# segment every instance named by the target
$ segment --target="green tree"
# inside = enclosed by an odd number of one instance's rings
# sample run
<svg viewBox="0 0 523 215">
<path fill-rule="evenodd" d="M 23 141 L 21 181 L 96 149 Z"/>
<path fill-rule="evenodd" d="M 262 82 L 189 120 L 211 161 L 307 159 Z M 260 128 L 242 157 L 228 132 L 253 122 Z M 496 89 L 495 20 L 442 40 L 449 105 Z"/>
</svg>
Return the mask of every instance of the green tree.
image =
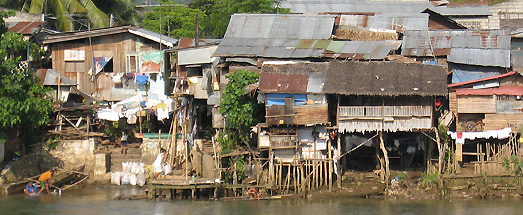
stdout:
<svg viewBox="0 0 523 215">
<path fill-rule="evenodd" d="M 196 14 L 200 14 L 200 19 L 205 19 L 206 15 L 202 11 L 198 9 L 194 9 L 181 5 L 172 6 L 175 3 L 168 1 L 164 1 L 161 3 L 169 6 L 155 7 L 152 12 L 145 13 L 142 23 L 143 28 L 162 34 L 165 34 L 175 38 L 187 37 L 192 38 L 195 36 L 195 26 Z M 160 27 L 160 19 L 161 21 L 161 30 Z"/>
<path fill-rule="evenodd" d="M 205 12 L 209 17 L 203 21 L 204 29 L 203 35 L 211 35 L 217 38 L 222 38 L 226 31 L 231 15 L 235 13 L 285 13 L 289 13 L 289 9 L 279 8 L 279 0 L 195 0 L 188 6 L 199 9 Z"/>
<path fill-rule="evenodd" d="M 21 34 L 6 31 L 4 18 L 15 13 L 14 12 L 0 12 L 0 35 L 0 59 L 4 59 L 0 63 L 0 134 L 15 129 L 23 130 L 22 135 L 27 135 L 22 138 L 27 138 L 42 125 L 46 123 L 48 119 L 48 115 L 52 110 L 52 102 L 44 98 L 50 90 L 39 83 L 39 79 L 34 72 L 21 65 L 22 56 L 29 48 L 32 54 L 38 54 L 40 50 L 39 46 L 23 39 Z M 10 132 L 6 135 L 13 135 Z"/>
<path fill-rule="evenodd" d="M 54 24 L 55 28 L 60 31 L 73 31 L 75 25 L 82 25 L 81 22 L 86 19 L 87 21 L 91 23 L 91 28 L 103 28 L 109 26 L 109 17 L 94 4 L 92 0 L 25 0 L 22 11 L 28 12 L 32 14 L 50 14 L 55 19 Z M 79 20 L 78 22 L 74 22 L 74 20 Z"/>
<path fill-rule="evenodd" d="M 226 127 L 229 133 L 238 136 L 242 140 L 246 140 L 250 131 L 250 127 L 256 124 L 259 120 L 259 113 L 263 106 L 257 102 L 257 98 L 252 98 L 245 88 L 249 84 L 257 83 L 259 79 L 259 74 L 245 70 L 241 70 L 225 75 L 230 80 L 223 94 L 220 109 L 220 111 L 226 119 Z"/>
<path fill-rule="evenodd" d="M 135 3 L 131 0 L 93 0 L 93 3 L 102 11 L 106 14 L 110 15 L 111 14 L 113 15 L 113 19 L 114 25 L 139 25 L 140 21 L 140 16 L 143 16 L 141 8 L 137 8 Z"/>
</svg>

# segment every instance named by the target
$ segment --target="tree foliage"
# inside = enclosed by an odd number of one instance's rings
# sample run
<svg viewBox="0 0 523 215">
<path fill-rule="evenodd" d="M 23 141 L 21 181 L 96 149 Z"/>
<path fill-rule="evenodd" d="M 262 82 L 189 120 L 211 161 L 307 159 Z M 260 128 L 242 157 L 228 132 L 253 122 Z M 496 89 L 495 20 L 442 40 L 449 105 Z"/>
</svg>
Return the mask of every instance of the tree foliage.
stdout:
<svg viewBox="0 0 523 215">
<path fill-rule="evenodd" d="M 210 36 L 218 38 L 222 38 L 226 31 L 231 15 L 235 13 L 289 13 L 288 9 L 279 8 L 279 0 L 195 0 L 191 2 L 190 7 L 199 9 L 205 12 L 208 18 L 203 21 L 204 30 L 203 35 Z"/>
<path fill-rule="evenodd" d="M 254 97 L 253 99 L 245 89 L 246 86 L 250 84 L 257 83 L 259 78 L 259 74 L 243 70 L 225 75 L 230 80 L 223 94 L 220 109 L 220 111 L 226 119 L 226 128 L 230 129 L 229 132 L 237 132 L 238 136 L 245 139 L 248 135 L 251 126 L 256 124 L 258 121 L 259 112 L 262 107 Z"/>
<path fill-rule="evenodd" d="M 50 14 L 54 18 L 48 21 L 54 20 L 54 27 L 60 31 L 74 31 L 74 26 L 83 24 L 81 21 L 86 20 L 91 23 L 91 28 L 103 28 L 109 26 L 109 17 L 97 7 L 92 0 L 25 0 L 25 1 L 21 10 L 33 14 Z M 76 19 L 80 21 L 75 22 Z"/>
<path fill-rule="evenodd" d="M 0 26 L 1 32 L 0 45 L 0 59 L 4 59 L 0 63 L 0 134 L 11 128 L 19 128 L 23 129 L 26 135 L 48 121 L 48 115 L 52 110 L 52 102 L 44 98 L 50 90 L 39 83 L 39 79 L 34 72 L 20 65 L 22 60 L 21 53 L 25 53 L 28 48 L 34 54 L 38 54 L 40 49 L 37 45 L 28 41 L 24 40 L 21 34 L 6 31 L 3 19 L 13 13 L 0 12 L 1 21 Z"/>
<path fill-rule="evenodd" d="M 195 36 L 195 26 L 196 14 L 200 14 L 200 19 L 205 19 L 206 15 L 198 9 L 194 9 L 186 7 L 181 5 L 177 6 L 173 6 L 174 3 L 169 1 L 163 1 L 162 4 L 166 4 L 171 6 L 155 7 L 153 11 L 145 14 L 142 23 L 143 28 L 159 33 L 169 35 L 170 37 L 177 38 L 185 37 L 192 38 Z"/>
</svg>

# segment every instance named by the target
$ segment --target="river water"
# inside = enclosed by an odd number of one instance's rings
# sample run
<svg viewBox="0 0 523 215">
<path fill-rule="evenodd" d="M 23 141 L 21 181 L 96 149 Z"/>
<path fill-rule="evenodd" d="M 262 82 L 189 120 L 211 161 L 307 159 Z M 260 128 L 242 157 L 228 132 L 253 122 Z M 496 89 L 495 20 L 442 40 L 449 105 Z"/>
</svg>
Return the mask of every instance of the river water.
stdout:
<svg viewBox="0 0 523 215">
<path fill-rule="evenodd" d="M 363 214 L 398 215 L 479 215 L 523 214 L 523 200 L 514 199 L 464 200 L 439 200 L 407 201 L 376 199 L 338 198 L 320 199 L 292 199 L 249 201 L 226 201 L 177 199 L 173 200 L 111 200 L 117 194 L 143 194 L 143 190 L 127 187 L 105 186 L 90 186 L 84 189 L 66 190 L 61 195 L 55 194 L 44 194 L 37 197 L 27 197 L 23 195 L 0 196 L 0 215 L 19 214 L 112 214 L 203 214 L 215 214 L 219 215 L 238 214 L 268 215 L 275 214 L 321 215 L 328 214 Z"/>
</svg>

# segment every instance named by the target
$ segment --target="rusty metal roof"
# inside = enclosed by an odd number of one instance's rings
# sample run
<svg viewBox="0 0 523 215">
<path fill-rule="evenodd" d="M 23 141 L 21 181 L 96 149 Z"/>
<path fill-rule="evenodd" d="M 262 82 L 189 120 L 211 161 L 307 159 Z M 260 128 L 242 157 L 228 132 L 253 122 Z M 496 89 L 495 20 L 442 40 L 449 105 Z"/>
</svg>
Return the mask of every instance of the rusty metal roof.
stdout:
<svg viewBox="0 0 523 215">
<path fill-rule="evenodd" d="M 19 22 L 11 24 L 10 25 L 8 31 L 28 35 L 28 34 L 32 34 L 36 32 L 44 22 Z"/>
<path fill-rule="evenodd" d="M 443 56 L 448 55 L 448 61 L 458 63 L 475 65 L 490 66 L 510 67 L 510 43 L 511 39 L 509 30 L 450 30 L 428 31 L 405 31 L 401 54 L 407 56 Z"/>
<path fill-rule="evenodd" d="M 187 48 L 194 47 L 195 45 L 195 39 L 193 38 L 180 38 L 178 42 L 178 48 Z M 220 39 L 199 39 L 199 46 L 204 46 L 209 45 L 220 44 L 218 43 L 222 40 Z"/>
<path fill-rule="evenodd" d="M 259 88 L 261 92 L 265 92 L 290 93 L 303 93 L 307 92 L 307 88 L 309 80 L 309 74 L 288 74 L 266 73 L 260 73 L 260 83 Z"/>
</svg>

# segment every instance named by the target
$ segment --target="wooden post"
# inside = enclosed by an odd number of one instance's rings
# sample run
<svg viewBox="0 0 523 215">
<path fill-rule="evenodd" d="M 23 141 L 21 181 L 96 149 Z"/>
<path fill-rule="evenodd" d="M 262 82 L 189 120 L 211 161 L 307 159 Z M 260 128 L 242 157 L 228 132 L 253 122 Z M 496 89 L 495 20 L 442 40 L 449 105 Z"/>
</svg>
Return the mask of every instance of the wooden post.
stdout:
<svg viewBox="0 0 523 215">
<path fill-rule="evenodd" d="M 272 149 L 272 147 L 269 147 L 269 184 L 270 186 L 274 186 L 274 181 L 275 183 L 274 176 L 274 160 L 273 156 L 274 157 Z"/>
<path fill-rule="evenodd" d="M 433 130 L 435 133 L 436 139 L 436 143 L 438 147 L 439 158 L 438 159 L 438 174 L 442 174 L 443 164 L 444 160 L 444 156 L 443 147 L 440 141 L 439 133 L 437 129 L 437 128 L 434 127 Z"/>
<path fill-rule="evenodd" d="M 342 187 L 342 173 L 343 171 L 341 167 L 342 167 L 345 165 L 340 163 L 342 163 L 342 159 L 341 158 L 337 158 L 339 159 L 337 163 L 338 175 L 337 179 L 338 189 L 341 189 Z M 337 135 L 337 147 L 341 155 L 341 138 L 339 132 Z M 343 160 L 345 160 L 344 157 Z"/>
<path fill-rule="evenodd" d="M 389 164 L 389 160 L 387 151 L 385 147 L 382 133 L 384 132 L 380 131 L 380 136 L 379 134 L 380 140 L 380 147 L 384 156 L 385 168 L 385 179 L 386 185 L 387 187 L 389 182 L 390 176 L 390 171 Z"/>
<path fill-rule="evenodd" d="M 327 141 L 328 146 L 328 151 L 329 167 L 327 181 L 328 179 L 328 186 L 329 190 L 332 190 L 332 183 L 333 165 L 332 147 L 332 142 L 330 138 Z"/>
</svg>

